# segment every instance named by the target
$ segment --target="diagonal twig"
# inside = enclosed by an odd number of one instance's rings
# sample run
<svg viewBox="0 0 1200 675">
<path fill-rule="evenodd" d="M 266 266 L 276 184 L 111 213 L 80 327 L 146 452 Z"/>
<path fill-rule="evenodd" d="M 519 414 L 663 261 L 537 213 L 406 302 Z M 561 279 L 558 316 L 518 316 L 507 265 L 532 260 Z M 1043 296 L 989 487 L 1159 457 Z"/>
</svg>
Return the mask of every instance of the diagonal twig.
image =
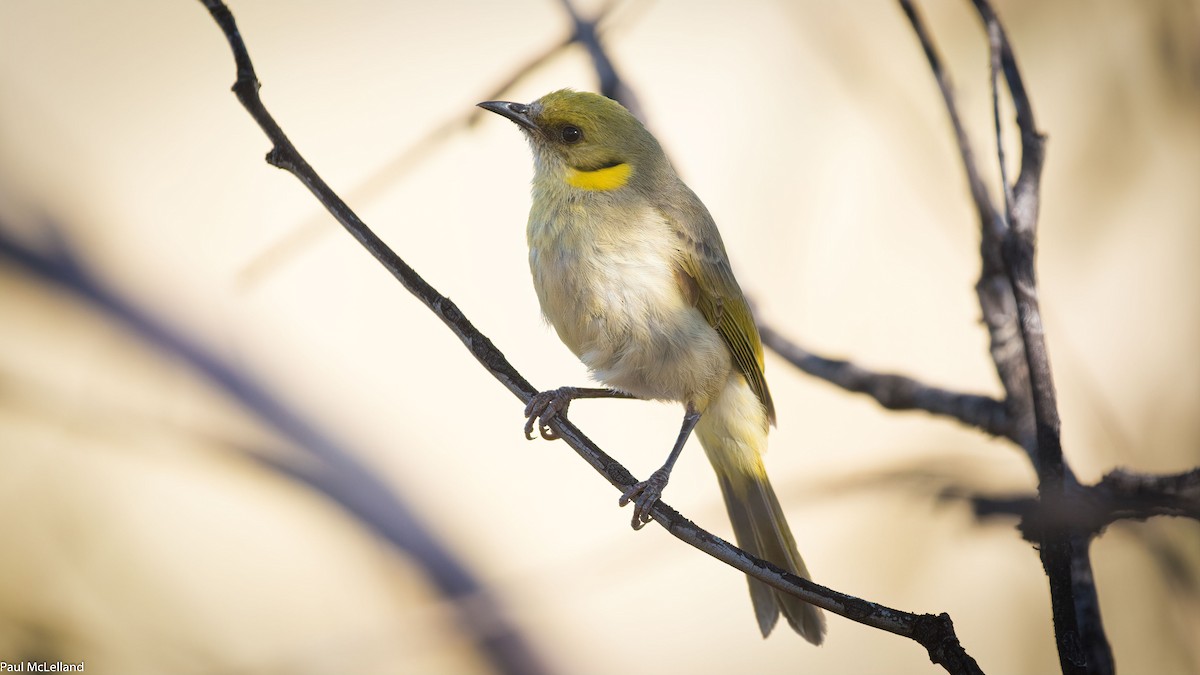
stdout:
<svg viewBox="0 0 1200 675">
<path fill-rule="evenodd" d="M 528 402 L 537 391 L 518 373 L 486 336 L 479 332 L 452 302 L 434 289 L 377 237 L 307 164 L 263 105 L 258 93 L 259 85 L 250 57 L 230 11 L 220 0 L 201 0 L 225 35 L 235 59 L 238 75 L 232 90 L 274 145 L 267 155 L 267 162 L 296 176 L 332 214 L 396 279 L 436 314 L 451 329 L 481 364 L 523 402 Z M 953 624 L 947 615 L 916 615 L 845 595 L 796 576 L 757 558 L 700 528 L 660 501 L 652 509 L 653 518 L 674 536 L 745 573 L 815 605 L 867 625 L 913 639 L 925 647 L 931 659 L 952 673 L 980 673 L 977 663 L 964 650 L 953 632 Z M 549 422 L 554 431 L 613 485 L 623 491 L 636 482 L 630 473 L 593 443 L 569 421 L 556 418 Z"/>
</svg>

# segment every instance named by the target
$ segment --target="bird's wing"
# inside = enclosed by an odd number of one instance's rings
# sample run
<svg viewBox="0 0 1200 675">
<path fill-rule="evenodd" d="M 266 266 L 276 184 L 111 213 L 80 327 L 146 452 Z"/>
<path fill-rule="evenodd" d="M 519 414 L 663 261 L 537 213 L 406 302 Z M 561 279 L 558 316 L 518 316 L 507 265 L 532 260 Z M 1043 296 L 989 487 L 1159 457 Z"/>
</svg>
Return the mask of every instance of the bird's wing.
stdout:
<svg viewBox="0 0 1200 675">
<path fill-rule="evenodd" d="M 684 293 L 717 331 L 730 349 L 735 367 L 742 373 L 764 406 L 771 424 L 776 422 L 775 408 L 764 376 L 764 355 L 760 337 L 750 308 L 734 276 L 716 226 L 703 204 L 688 190 L 689 203 L 682 205 L 667 205 L 659 208 L 663 217 L 674 229 L 681 242 L 678 274 Z"/>
</svg>

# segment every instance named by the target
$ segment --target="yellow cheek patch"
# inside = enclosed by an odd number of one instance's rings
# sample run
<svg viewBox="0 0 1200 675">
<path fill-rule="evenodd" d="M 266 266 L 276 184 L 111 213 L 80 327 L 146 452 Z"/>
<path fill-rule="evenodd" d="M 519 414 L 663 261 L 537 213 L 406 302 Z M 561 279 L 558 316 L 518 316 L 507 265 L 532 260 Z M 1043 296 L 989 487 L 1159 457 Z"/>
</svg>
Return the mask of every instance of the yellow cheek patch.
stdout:
<svg viewBox="0 0 1200 675">
<path fill-rule="evenodd" d="M 567 183 L 580 189 L 602 191 L 614 190 L 626 185 L 632 173 L 632 168 L 627 162 L 611 166 L 589 171 L 582 171 L 574 169 L 568 169 L 566 179 Z"/>
</svg>

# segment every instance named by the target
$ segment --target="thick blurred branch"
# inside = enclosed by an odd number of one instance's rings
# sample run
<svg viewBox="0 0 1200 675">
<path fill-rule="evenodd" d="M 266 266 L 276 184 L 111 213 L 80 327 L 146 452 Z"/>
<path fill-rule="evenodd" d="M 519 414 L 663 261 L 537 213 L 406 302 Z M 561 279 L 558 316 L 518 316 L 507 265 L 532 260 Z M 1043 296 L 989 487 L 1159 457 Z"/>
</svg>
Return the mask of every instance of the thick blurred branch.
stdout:
<svg viewBox="0 0 1200 675">
<path fill-rule="evenodd" d="M 292 443 L 297 450 L 307 454 L 298 462 L 246 450 L 246 456 L 270 469 L 309 486 L 353 515 L 359 522 L 408 556 L 456 611 L 455 619 L 463 634 L 475 640 L 481 652 L 499 672 L 522 675 L 548 672 L 499 601 L 488 593 L 469 568 L 427 527 L 409 505 L 353 453 L 284 403 L 271 390 L 193 340 L 132 303 L 91 272 L 52 225 L 46 228 L 51 244 L 44 251 L 20 243 L 0 223 L 0 260 L 20 267 L 24 271 L 65 288 L 162 351 L 188 365 Z"/>
<path fill-rule="evenodd" d="M 525 404 L 537 393 L 483 334 L 478 331 L 450 300 L 436 291 L 372 232 L 304 160 L 263 105 L 258 92 L 259 84 L 248 53 L 230 10 L 219 0 L 201 0 L 222 30 L 232 49 L 238 72 L 233 91 L 273 144 L 266 161 L 295 175 L 331 213 L 401 284 L 423 302 L 454 332 L 478 361 Z M 913 639 L 925 647 L 931 659 L 952 673 L 981 673 L 974 660 L 964 651 L 955 634 L 948 615 L 915 615 L 842 594 L 791 574 L 752 556 L 699 528 L 659 500 L 651 511 L 654 519 L 676 537 L 743 572 L 813 604 L 863 624 Z M 558 416 L 551 420 L 550 427 L 613 485 L 623 492 L 636 482 L 629 472 L 583 435 L 574 425 Z"/>
</svg>

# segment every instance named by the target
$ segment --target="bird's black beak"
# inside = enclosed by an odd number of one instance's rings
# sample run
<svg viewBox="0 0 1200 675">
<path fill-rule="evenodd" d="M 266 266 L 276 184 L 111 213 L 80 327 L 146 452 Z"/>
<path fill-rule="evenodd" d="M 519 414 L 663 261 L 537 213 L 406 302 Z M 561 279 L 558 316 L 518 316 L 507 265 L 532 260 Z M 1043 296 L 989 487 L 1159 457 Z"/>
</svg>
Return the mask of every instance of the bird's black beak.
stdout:
<svg viewBox="0 0 1200 675">
<path fill-rule="evenodd" d="M 504 101 L 487 101 L 476 104 L 477 106 L 510 119 L 524 129 L 531 131 L 536 131 L 537 127 L 531 116 L 531 105 Z"/>
</svg>

